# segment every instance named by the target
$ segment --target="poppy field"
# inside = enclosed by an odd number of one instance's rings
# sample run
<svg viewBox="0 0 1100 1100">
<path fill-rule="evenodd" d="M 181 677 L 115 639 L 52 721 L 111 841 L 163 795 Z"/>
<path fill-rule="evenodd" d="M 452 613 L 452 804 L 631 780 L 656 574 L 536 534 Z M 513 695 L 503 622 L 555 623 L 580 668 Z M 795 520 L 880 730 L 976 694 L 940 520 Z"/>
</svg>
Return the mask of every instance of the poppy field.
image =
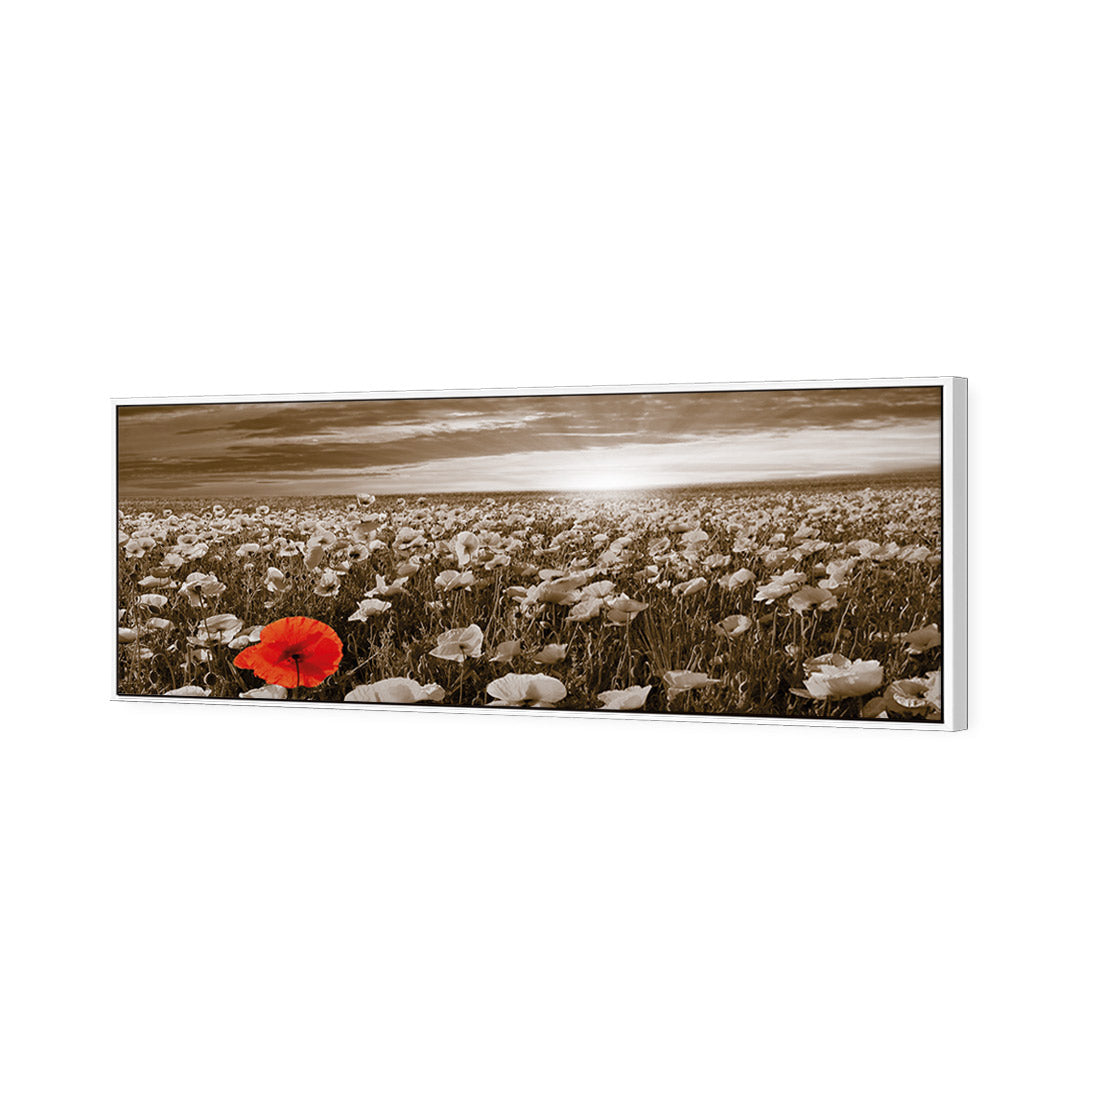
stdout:
<svg viewBox="0 0 1100 1100">
<path fill-rule="evenodd" d="M 498 706 L 826 719 L 942 720 L 941 665 L 942 550 L 938 483 L 585 494 L 522 494 L 224 502 L 126 502 L 118 515 L 118 694 L 478 707 Z"/>
</svg>

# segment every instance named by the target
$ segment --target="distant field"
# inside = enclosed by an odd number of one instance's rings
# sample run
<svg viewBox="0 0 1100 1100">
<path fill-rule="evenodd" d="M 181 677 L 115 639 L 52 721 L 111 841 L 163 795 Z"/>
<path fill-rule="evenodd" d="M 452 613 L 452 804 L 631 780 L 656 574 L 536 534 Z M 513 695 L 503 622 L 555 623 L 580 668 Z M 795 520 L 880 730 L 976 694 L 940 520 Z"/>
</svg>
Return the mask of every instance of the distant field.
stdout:
<svg viewBox="0 0 1100 1100">
<path fill-rule="evenodd" d="M 940 487 L 940 472 L 937 467 L 924 470 L 908 470 L 901 473 L 770 481 L 760 480 L 664 488 L 576 493 L 566 491 L 520 492 L 505 490 L 488 490 L 477 492 L 433 493 L 429 499 L 443 503 L 478 505 L 486 499 L 504 502 L 592 499 L 641 500 L 670 500 L 733 496 L 740 497 L 792 492 L 845 492 L 871 489 Z M 170 509 L 176 513 L 207 510 L 214 507 L 252 509 L 258 506 L 305 509 L 344 509 L 349 496 L 318 496 L 250 497 L 196 497 L 188 499 L 143 497 L 123 498 L 120 503 L 127 512 Z M 419 494 L 376 494 L 377 506 L 393 506 L 399 501 L 428 500 Z"/>
<path fill-rule="evenodd" d="M 186 694 L 235 699 L 248 691 L 272 698 L 475 706 L 498 705 L 781 717 L 882 718 L 940 722 L 941 526 L 938 470 L 883 477 L 719 486 L 624 493 L 472 493 L 429 496 L 271 500 L 123 501 L 119 518 L 118 610 L 120 695 Z M 302 634 L 301 618 L 324 624 L 335 634 Z"/>
</svg>

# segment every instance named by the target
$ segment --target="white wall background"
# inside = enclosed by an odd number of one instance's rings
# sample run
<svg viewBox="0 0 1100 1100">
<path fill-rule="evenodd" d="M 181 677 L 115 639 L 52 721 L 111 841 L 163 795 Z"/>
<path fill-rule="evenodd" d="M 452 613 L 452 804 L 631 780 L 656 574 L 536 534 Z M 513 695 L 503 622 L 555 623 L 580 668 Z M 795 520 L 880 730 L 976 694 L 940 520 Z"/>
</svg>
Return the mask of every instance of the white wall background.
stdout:
<svg viewBox="0 0 1100 1100">
<path fill-rule="evenodd" d="M 7 397 L 4 678 L 8 703 L 0 769 L 2 1092 L 23 1098 L 762 1098 L 1095 1097 L 1097 1088 L 1095 493 L 1097 214 L 1095 7 L 1081 3 L 514 4 L 42 3 L 9 10 L 2 42 Z M 963 374 L 972 380 L 972 730 L 956 735 L 299 711 L 110 703 L 110 396 L 884 376 Z"/>
</svg>

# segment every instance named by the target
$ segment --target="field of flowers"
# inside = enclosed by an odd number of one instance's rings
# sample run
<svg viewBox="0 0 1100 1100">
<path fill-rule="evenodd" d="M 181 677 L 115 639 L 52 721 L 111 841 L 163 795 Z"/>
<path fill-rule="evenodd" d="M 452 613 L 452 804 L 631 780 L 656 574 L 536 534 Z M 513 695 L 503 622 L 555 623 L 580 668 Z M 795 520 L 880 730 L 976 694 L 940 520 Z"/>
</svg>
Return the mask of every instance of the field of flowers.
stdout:
<svg viewBox="0 0 1100 1100">
<path fill-rule="evenodd" d="M 544 494 L 260 502 L 123 502 L 118 533 L 118 694 L 476 706 L 519 706 L 780 717 L 941 721 L 941 529 L 938 484 L 865 487 L 714 489 L 576 496 Z"/>
</svg>

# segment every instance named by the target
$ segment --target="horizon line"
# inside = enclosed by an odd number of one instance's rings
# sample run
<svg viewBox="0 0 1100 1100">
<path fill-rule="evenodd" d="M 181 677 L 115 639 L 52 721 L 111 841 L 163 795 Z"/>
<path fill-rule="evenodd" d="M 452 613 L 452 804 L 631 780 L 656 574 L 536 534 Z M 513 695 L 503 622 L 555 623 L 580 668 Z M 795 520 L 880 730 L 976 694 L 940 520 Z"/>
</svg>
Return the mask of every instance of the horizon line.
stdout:
<svg viewBox="0 0 1100 1100">
<path fill-rule="evenodd" d="M 692 489 L 743 488 L 795 483 L 802 484 L 883 480 L 933 476 L 942 477 L 942 463 L 902 469 L 861 473 L 816 474 L 805 476 L 793 475 L 752 479 L 686 482 L 674 484 L 636 485 L 620 488 L 576 489 L 550 486 L 525 488 L 482 486 L 427 491 L 415 490 L 372 492 L 366 487 L 360 491 L 253 493 L 239 491 L 228 493 L 157 494 L 153 492 L 116 492 L 117 500 L 195 500 L 199 499 L 232 500 L 241 498 L 263 500 L 300 499 L 304 497 L 354 497 L 372 495 L 378 498 L 411 498 L 415 499 L 476 493 L 490 493 L 514 495 L 533 494 L 558 494 L 570 496 L 619 495 Z"/>
</svg>

